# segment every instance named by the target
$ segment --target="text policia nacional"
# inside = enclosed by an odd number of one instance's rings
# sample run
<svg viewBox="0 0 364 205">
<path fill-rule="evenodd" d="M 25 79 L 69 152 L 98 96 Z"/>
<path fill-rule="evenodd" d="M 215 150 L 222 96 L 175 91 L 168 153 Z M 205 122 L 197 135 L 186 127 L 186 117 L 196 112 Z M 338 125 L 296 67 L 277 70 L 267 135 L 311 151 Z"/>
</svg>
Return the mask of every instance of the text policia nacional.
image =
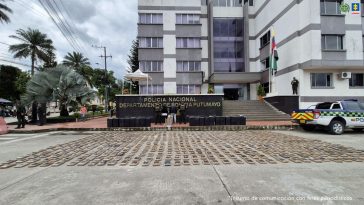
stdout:
<svg viewBox="0 0 364 205">
<path fill-rule="evenodd" d="M 173 104 L 176 106 L 185 105 L 186 108 L 191 107 L 219 107 L 221 106 L 221 102 L 215 101 L 199 101 L 194 97 L 147 97 L 145 98 L 144 98 L 143 102 L 123 102 L 119 103 L 119 108 L 153 108 L 157 106 L 165 106 L 169 107 Z"/>
</svg>

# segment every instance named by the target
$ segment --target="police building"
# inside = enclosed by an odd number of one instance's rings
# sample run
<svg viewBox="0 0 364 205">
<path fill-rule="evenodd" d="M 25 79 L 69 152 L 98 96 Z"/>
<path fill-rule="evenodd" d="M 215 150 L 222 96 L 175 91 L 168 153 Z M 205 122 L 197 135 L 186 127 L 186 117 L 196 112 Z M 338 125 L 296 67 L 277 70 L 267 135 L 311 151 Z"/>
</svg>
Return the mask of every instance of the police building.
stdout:
<svg viewBox="0 0 364 205">
<path fill-rule="evenodd" d="M 150 86 L 140 82 L 140 94 L 206 94 L 213 89 L 216 94 L 224 94 L 226 100 L 257 100 L 257 85 L 263 84 L 267 93 L 266 101 L 282 104 L 296 100 L 299 107 L 305 108 L 318 102 L 333 101 L 345 98 L 352 98 L 364 100 L 364 77 L 363 28 L 362 3 L 358 0 L 214 0 L 139 0 L 138 5 L 139 20 L 138 27 L 139 51 L 139 68 L 153 78 Z M 269 73 L 273 35 L 278 54 L 277 69 Z M 291 82 L 294 76 L 299 82 L 298 95 L 293 96 Z"/>
</svg>

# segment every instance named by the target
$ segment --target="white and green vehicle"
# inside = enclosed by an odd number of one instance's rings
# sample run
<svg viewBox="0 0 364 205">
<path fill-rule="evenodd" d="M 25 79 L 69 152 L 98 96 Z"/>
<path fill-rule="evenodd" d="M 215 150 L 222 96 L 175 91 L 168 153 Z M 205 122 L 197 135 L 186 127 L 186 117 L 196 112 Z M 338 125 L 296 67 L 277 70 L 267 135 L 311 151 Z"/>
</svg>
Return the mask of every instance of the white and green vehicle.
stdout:
<svg viewBox="0 0 364 205">
<path fill-rule="evenodd" d="M 297 110 L 292 113 L 292 120 L 300 125 L 304 130 L 308 131 L 312 131 L 318 128 L 322 128 L 328 130 L 331 134 L 339 135 L 343 133 L 346 128 L 352 129 L 356 131 L 362 131 L 364 128 L 364 105 L 356 100 L 342 100 L 344 101 L 330 102 L 326 102 L 317 104 L 313 109 L 303 109 Z"/>
</svg>

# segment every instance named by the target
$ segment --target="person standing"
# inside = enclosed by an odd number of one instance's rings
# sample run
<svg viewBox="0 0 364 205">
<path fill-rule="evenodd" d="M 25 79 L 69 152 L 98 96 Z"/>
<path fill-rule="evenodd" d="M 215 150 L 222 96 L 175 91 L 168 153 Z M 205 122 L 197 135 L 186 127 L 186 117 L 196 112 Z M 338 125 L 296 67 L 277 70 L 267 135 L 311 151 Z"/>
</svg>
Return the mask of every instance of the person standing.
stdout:
<svg viewBox="0 0 364 205">
<path fill-rule="evenodd" d="M 155 124 L 162 124 L 162 109 L 160 104 L 157 104 L 155 107 L 156 118 L 155 119 Z"/>
<path fill-rule="evenodd" d="M 26 110 L 24 106 L 22 105 L 21 105 L 20 101 L 17 101 L 16 104 L 16 110 L 17 122 L 18 120 L 17 128 L 15 129 L 25 128 L 25 116 Z"/>
<path fill-rule="evenodd" d="M 43 126 L 46 122 L 46 108 L 44 104 L 40 103 L 38 103 L 38 107 L 37 110 L 38 116 L 39 126 Z"/>
<path fill-rule="evenodd" d="M 87 109 L 85 105 L 82 105 L 81 110 L 80 108 L 81 119 L 83 120 L 87 120 L 85 118 L 87 113 Z"/>
<path fill-rule="evenodd" d="M 177 108 L 175 104 L 173 102 L 172 105 L 170 109 L 170 113 L 173 121 L 172 122 L 172 123 L 176 123 L 177 121 L 176 120 Z"/>
<path fill-rule="evenodd" d="M 114 110 L 112 106 L 108 106 L 108 109 L 110 113 L 110 117 L 112 118 L 114 113 Z"/>
<path fill-rule="evenodd" d="M 5 107 L 4 109 L 1 105 L 0 107 L 0 117 L 5 117 Z"/>
<path fill-rule="evenodd" d="M 162 111 L 161 116 L 161 125 L 163 122 L 164 124 L 168 116 L 168 109 L 166 105 L 164 105 L 163 104 L 162 109 L 161 113 Z"/>
<path fill-rule="evenodd" d="M 292 87 L 293 95 L 297 95 L 298 94 L 298 90 L 299 82 L 294 76 L 293 79 L 291 82 Z"/>
<path fill-rule="evenodd" d="M 186 114 L 185 116 L 186 106 L 183 104 L 181 104 L 179 110 L 180 115 L 180 119 L 182 123 L 186 124 Z"/>
</svg>

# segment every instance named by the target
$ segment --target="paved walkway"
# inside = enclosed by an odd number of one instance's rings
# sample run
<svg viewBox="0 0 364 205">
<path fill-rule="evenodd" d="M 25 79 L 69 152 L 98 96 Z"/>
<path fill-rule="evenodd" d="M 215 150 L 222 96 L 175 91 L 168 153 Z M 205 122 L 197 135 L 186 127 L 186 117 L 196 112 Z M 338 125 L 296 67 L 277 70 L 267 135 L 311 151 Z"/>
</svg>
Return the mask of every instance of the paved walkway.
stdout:
<svg viewBox="0 0 364 205">
<path fill-rule="evenodd" d="M 4 118 L 7 124 L 8 123 L 13 123 L 17 122 L 17 118 L 15 117 L 6 117 Z M 47 117 L 55 117 L 59 116 L 59 113 L 51 113 L 50 116 Z"/>
<path fill-rule="evenodd" d="M 25 128 L 21 129 L 14 129 L 18 126 L 14 125 L 9 125 L 9 130 L 23 130 L 27 131 L 38 130 L 44 130 L 60 128 L 107 128 L 107 117 L 102 117 L 104 118 L 98 118 L 86 121 L 79 122 L 61 123 L 51 124 L 47 124 L 43 126 L 33 125 L 26 125 Z"/>
<path fill-rule="evenodd" d="M 363 204 L 364 189 L 363 188 L 364 171 L 363 155 L 364 138 L 362 133 L 351 132 L 341 136 L 333 136 L 319 132 L 309 133 L 301 131 L 272 132 L 268 131 L 248 131 L 238 132 L 211 131 L 203 132 L 188 131 L 180 132 L 167 131 L 149 132 L 97 132 L 93 135 L 89 132 L 75 132 L 63 131 L 40 134 L 10 134 L 0 138 L 0 162 L 4 167 L 0 171 L 0 204 L 24 205 L 29 204 L 50 205 L 67 204 L 88 205 L 111 204 L 159 205 L 182 204 L 229 204 L 233 205 L 244 204 L 280 204 L 284 205 L 301 204 L 309 205 L 326 204 Z M 360 147 L 350 148 L 351 143 Z"/>
<path fill-rule="evenodd" d="M 258 164 L 297 163 L 313 163 L 334 162 L 338 163 L 349 162 L 364 162 L 364 151 L 320 141 L 259 130 L 260 131 L 246 131 L 237 132 L 216 131 L 198 132 L 194 131 L 186 132 L 168 132 L 164 131 L 148 132 L 132 132 L 128 133 L 118 132 L 101 132 L 91 136 L 67 143 L 54 146 L 0 164 L 0 169 L 30 167 L 57 167 L 65 164 L 69 166 L 113 166 L 117 165 L 124 166 L 182 166 L 199 165 Z"/>
<path fill-rule="evenodd" d="M 30 131 L 36 131 L 61 128 L 107 128 L 107 117 L 102 117 L 104 118 L 98 118 L 82 122 L 59 123 L 55 124 L 47 124 L 43 126 L 33 125 L 26 125 L 24 129 L 20 129 L 19 130 Z M 292 123 L 288 121 L 249 121 L 248 120 L 247 125 L 252 126 L 288 126 L 292 125 Z M 187 127 L 190 125 L 186 124 L 176 124 L 172 126 L 175 127 Z M 18 130 L 18 129 L 14 129 L 18 126 L 14 125 L 8 125 L 10 131 L 11 130 Z M 158 125 L 152 124 L 152 127 L 165 127 L 165 125 Z"/>
</svg>

